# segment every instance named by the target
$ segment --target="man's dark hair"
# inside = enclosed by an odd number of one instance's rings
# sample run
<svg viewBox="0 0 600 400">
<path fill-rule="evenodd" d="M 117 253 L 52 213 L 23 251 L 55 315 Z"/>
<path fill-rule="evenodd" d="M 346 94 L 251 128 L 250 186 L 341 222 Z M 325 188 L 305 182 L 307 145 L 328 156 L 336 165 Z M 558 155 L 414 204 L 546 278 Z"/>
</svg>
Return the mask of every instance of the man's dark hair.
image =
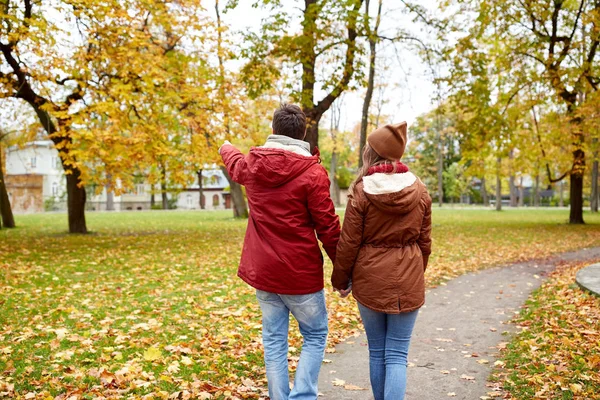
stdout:
<svg viewBox="0 0 600 400">
<path fill-rule="evenodd" d="M 272 126 L 274 134 L 287 136 L 296 139 L 303 140 L 306 132 L 306 116 L 299 106 L 291 104 L 282 104 L 274 113 Z"/>
</svg>

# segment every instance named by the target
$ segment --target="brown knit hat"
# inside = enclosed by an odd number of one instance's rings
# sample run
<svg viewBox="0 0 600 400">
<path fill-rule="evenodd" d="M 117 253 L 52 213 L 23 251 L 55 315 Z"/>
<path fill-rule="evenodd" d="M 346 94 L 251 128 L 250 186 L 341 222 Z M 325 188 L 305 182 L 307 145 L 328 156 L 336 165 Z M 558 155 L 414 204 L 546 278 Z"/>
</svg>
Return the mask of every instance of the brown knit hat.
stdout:
<svg viewBox="0 0 600 400">
<path fill-rule="evenodd" d="M 402 123 L 391 125 L 389 124 L 379 128 L 374 131 L 368 136 L 367 140 L 370 146 L 382 157 L 389 160 L 400 160 L 404 152 L 407 142 L 407 122 L 400 122 Z"/>
</svg>

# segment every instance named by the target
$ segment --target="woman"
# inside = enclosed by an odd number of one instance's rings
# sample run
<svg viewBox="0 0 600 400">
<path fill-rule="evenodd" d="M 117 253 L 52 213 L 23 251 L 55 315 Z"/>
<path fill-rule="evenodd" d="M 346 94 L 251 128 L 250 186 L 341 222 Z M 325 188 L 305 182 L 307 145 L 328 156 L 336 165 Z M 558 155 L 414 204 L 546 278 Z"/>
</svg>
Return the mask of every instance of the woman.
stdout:
<svg viewBox="0 0 600 400">
<path fill-rule="evenodd" d="M 407 354 L 411 335 L 419 308 L 424 304 L 424 275 L 431 249 L 431 199 L 424 184 L 399 161 L 404 153 L 407 140 L 407 123 L 381 127 L 369 135 L 363 156 L 363 166 L 351 187 L 332 277 L 332 285 L 345 297 L 351 292 L 357 301 L 367 336 L 370 356 L 370 378 L 375 400 L 399 400 L 404 398 L 406 387 Z"/>
</svg>

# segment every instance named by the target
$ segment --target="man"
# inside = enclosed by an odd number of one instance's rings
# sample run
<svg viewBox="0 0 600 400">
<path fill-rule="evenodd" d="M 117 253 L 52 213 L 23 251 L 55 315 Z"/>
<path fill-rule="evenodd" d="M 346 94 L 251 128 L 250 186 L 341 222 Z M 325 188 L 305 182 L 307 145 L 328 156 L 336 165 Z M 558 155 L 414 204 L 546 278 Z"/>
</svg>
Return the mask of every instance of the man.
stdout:
<svg viewBox="0 0 600 400">
<path fill-rule="evenodd" d="M 311 154 L 309 144 L 303 140 L 306 134 L 306 117 L 299 106 L 284 104 L 274 114 L 272 126 L 273 132 L 262 147 L 252 148 L 246 157 L 227 141 L 219 151 L 232 179 L 245 186 L 250 208 L 250 215 L 238 272 L 238 276 L 254 288 L 262 311 L 264 348 L 269 394 L 272 400 L 317 399 L 318 376 L 324 355 L 328 330 L 327 313 L 323 288 L 323 257 L 315 235 L 315 231 L 329 257 L 333 262 L 340 233 L 340 226 L 329 191 L 330 183 L 326 170 L 320 165 L 319 153 Z M 293 389 L 289 389 L 288 351 L 289 312 L 297 319 L 304 340 Z"/>
</svg>

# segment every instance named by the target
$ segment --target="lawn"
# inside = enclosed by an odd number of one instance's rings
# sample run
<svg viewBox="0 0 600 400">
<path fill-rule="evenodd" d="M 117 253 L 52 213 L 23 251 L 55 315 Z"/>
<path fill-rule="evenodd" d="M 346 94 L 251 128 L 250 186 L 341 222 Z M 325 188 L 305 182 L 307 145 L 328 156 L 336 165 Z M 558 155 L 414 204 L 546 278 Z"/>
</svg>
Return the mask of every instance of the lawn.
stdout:
<svg viewBox="0 0 600 400">
<path fill-rule="evenodd" d="M 260 313 L 252 290 L 235 276 L 246 222 L 233 220 L 228 212 L 157 212 L 88 213 L 88 225 L 94 233 L 84 236 L 66 235 L 66 216 L 62 214 L 19 216 L 17 230 L 0 230 L 0 396 L 39 398 L 61 395 L 88 398 L 103 396 L 107 398 L 140 397 L 157 398 L 198 396 L 208 398 L 258 398 L 265 385 L 260 336 Z M 433 217 L 434 249 L 427 275 L 428 285 L 432 286 L 467 271 L 589 246 L 600 246 L 600 216 L 586 214 L 587 226 L 566 225 L 568 210 L 511 210 L 507 211 L 434 209 Z M 331 320 L 330 348 L 341 339 L 354 333 L 359 325 L 353 300 L 340 300 L 328 289 Z M 292 364 L 297 358 L 301 344 L 299 333 L 294 329 L 291 356 Z"/>
</svg>

